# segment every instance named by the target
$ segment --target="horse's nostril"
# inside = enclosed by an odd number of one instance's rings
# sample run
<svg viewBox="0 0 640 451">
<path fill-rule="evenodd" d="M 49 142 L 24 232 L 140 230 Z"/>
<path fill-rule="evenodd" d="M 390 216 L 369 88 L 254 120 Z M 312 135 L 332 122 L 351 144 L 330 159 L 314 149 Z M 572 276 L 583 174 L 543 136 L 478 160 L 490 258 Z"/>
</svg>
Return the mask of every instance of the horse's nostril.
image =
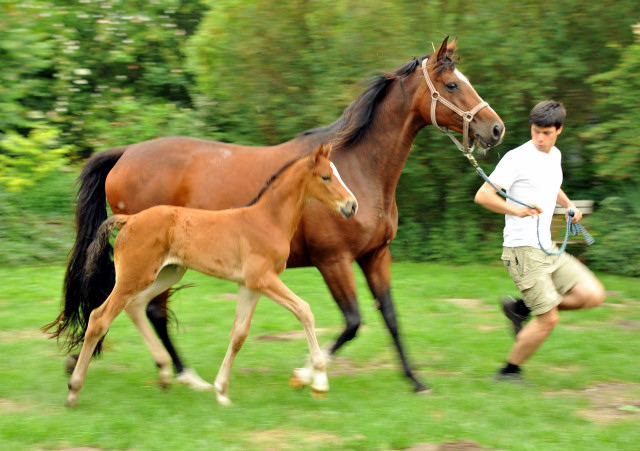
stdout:
<svg viewBox="0 0 640 451">
<path fill-rule="evenodd" d="M 498 140 L 501 138 L 504 130 L 504 127 L 500 124 L 496 124 L 493 129 L 493 134 L 495 139 Z"/>
</svg>

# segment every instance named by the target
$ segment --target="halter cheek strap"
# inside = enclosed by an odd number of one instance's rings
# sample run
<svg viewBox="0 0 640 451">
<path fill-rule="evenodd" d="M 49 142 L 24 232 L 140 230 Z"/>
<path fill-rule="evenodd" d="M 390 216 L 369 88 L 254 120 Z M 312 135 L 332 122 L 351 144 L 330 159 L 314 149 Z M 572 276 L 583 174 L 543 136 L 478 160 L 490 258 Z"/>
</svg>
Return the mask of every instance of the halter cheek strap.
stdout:
<svg viewBox="0 0 640 451">
<path fill-rule="evenodd" d="M 482 101 L 469 111 L 464 111 L 440 95 L 433 84 L 429 75 L 427 67 L 428 57 L 422 60 L 422 68 L 423 74 L 431 94 L 431 107 L 430 112 L 432 124 L 441 132 L 447 134 L 461 151 L 466 154 L 470 154 L 475 149 L 475 144 L 471 147 L 468 146 L 468 141 L 469 125 L 472 121 L 477 113 L 483 108 L 489 106 L 488 102 Z M 437 122 L 436 115 L 436 109 L 438 101 L 462 117 L 463 121 L 463 145 L 451 134 L 450 130 L 445 127 L 440 127 Z"/>
</svg>

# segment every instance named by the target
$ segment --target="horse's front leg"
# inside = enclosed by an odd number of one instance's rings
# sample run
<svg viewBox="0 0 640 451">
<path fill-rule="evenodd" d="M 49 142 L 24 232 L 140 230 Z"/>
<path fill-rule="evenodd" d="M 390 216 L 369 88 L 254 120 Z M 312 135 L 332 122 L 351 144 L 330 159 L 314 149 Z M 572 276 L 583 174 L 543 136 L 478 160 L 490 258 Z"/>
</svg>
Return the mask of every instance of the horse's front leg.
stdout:
<svg viewBox="0 0 640 451">
<path fill-rule="evenodd" d="M 396 315 L 390 292 L 390 278 L 391 256 L 388 246 L 383 247 L 358 260 L 358 263 L 363 271 L 376 302 L 378 308 L 381 313 L 393 340 L 401 360 L 405 375 L 413 382 L 415 393 L 428 393 L 431 389 L 420 382 L 414 375 L 404 351 L 399 332 Z"/>
<path fill-rule="evenodd" d="M 251 322 L 260 294 L 247 288 L 244 284 L 238 284 L 239 293 L 236 309 L 233 327 L 231 332 L 229 345 L 225 356 L 214 383 L 214 386 L 218 403 L 222 405 L 230 405 L 231 403 L 228 393 L 228 389 L 230 374 L 234 359 L 241 348 L 249 332 Z"/>
<path fill-rule="evenodd" d="M 315 318 L 308 303 L 297 296 L 274 274 L 273 276 L 268 278 L 260 288 L 264 294 L 292 312 L 301 323 L 304 328 L 310 352 L 311 365 L 313 370 L 310 383 L 313 394 L 322 395 L 329 390 L 329 383 L 326 370 L 327 365 L 325 355 L 320 348 L 315 331 Z"/>
</svg>

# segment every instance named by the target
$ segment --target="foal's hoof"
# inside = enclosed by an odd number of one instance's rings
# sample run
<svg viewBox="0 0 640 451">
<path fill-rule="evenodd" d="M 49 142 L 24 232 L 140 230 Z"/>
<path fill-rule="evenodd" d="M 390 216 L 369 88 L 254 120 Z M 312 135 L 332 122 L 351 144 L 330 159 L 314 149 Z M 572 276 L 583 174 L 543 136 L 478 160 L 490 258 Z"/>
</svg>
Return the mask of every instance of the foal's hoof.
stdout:
<svg viewBox="0 0 640 451">
<path fill-rule="evenodd" d="M 216 395 L 216 399 L 219 404 L 223 406 L 230 406 L 232 403 L 230 399 L 227 394 L 223 392 L 221 386 L 216 383 L 214 386 Z"/>
<path fill-rule="evenodd" d="M 311 384 L 313 371 L 309 368 L 295 368 L 292 372 L 291 378 L 289 380 L 289 385 L 294 389 L 302 389 L 307 386 Z"/>
<path fill-rule="evenodd" d="M 75 408 L 77 405 L 77 396 L 70 395 L 69 394 L 65 403 L 65 406 L 69 408 Z"/>
<path fill-rule="evenodd" d="M 325 400 L 327 397 L 327 391 L 325 390 L 323 391 L 315 389 L 312 388 L 310 392 L 312 397 L 313 398 L 319 400 Z"/>
<path fill-rule="evenodd" d="M 298 378 L 294 373 L 289 380 L 289 383 L 290 387 L 296 390 L 300 390 L 304 389 L 307 384 L 306 384 L 299 378 Z"/>
<path fill-rule="evenodd" d="M 72 354 L 67 356 L 64 362 L 64 368 L 66 373 L 70 375 L 72 374 L 76 366 L 79 356 L 79 354 Z"/>
</svg>

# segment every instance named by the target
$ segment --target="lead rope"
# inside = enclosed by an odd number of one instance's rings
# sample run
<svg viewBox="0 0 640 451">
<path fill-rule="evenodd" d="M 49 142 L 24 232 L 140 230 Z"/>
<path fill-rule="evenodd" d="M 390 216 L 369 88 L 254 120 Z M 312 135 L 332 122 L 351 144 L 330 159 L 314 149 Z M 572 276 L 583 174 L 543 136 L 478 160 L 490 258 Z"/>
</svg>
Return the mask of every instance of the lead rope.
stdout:
<svg viewBox="0 0 640 451">
<path fill-rule="evenodd" d="M 552 252 L 544 248 L 541 242 L 540 237 L 539 224 L 540 226 L 540 217 L 537 218 L 537 236 L 540 249 L 548 255 L 558 255 L 564 252 L 568 242 L 569 234 L 576 236 L 582 234 L 587 245 L 594 244 L 595 240 L 579 222 L 573 223 L 571 221 L 575 214 L 574 210 L 570 209 L 568 212 L 566 228 L 564 240 L 560 248 L 557 252 Z M 515 202 L 531 209 L 535 209 L 535 207 L 510 196 L 495 185 L 487 176 L 471 153 L 460 149 L 474 167 L 480 176 L 496 190 L 502 196 Z"/>
</svg>

